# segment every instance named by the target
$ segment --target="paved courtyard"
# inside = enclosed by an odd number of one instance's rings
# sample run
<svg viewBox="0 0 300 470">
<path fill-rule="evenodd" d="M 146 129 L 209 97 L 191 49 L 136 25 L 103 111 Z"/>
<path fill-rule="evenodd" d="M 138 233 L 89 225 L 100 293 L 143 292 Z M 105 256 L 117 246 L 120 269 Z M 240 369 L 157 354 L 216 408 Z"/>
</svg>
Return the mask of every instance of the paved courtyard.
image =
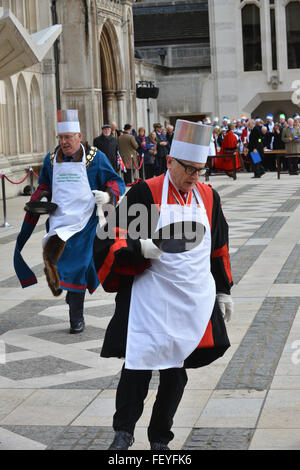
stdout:
<svg viewBox="0 0 300 470">
<path fill-rule="evenodd" d="M 220 192 L 224 212 L 230 226 L 230 249 L 234 283 L 233 294 L 235 305 L 235 312 L 228 328 L 231 347 L 222 358 L 207 367 L 188 371 L 189 380 L 184 396 L 174 420 L 175 439 L 169 444 L 172 450 L 232 449 L 237 450 L 300 450 L 300 176 L 281 175 L 281 179 L 277 181 L 277 174 L 268 172 L 262 179 L 251 179 L 251 173 L 239 174 L 236 182 L 225 176 L 212 176 L 209 182 Z M 29 197 L 19 196 L 7 200 L 7 221 L 11 226 L 0 229 L 0 450 L 15 449 L 106 449 L 114 435 L 111 427 L 116 388 L 123 361 L 115 359 L 102 359 L 99 355 L 106 327 L 114 310 L 114 294 L 107 294 L 100 288 L 91 296 L 87 293 L 85 307 L 86 330 L 80 335 L 69 335 L 68 308 L 63 297 L 54 298 L 46 284 L 43 272 L 41 242 L 44 232 L 45 216 L 41 216 L 39 223 L 22 253 L 38 278 L 38 284 L 22 290 L 14 273 L 12 260 L 15 243 L 24 215 L 23 207 Z M 146 432 L 151 410 L 155 397 L 158 377 L 154 372 L 143 415 L 137 424 L 133 449 L 149 449 Z M 0 225 L 4 223 L 1 206 Z"/>
</svg>

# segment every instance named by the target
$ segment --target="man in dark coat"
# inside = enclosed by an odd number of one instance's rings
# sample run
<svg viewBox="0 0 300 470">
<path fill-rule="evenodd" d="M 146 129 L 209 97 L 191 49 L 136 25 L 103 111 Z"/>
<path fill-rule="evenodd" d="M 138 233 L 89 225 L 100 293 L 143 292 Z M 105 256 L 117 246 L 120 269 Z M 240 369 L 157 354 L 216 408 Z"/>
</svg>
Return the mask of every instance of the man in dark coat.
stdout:
<svg viewBox="0 0 300 470">
<path fill-rule="evenodd" d="M 166 136 L 169 143 L 170 148 L 171 146 L 174 135 L 174 126 L 173 126 L 169 124 L 169 125 L 166 126 L 167 131 Z"/>
<path fill-rule="evenodd" d="M 251 157 L 252 161 L 252 165 L 254 173 L 254 178 L 260 178 L 265 172 L 262 162 L 264 157 L 263 136 L 260 124 L 258 120 L 256 120 L 255 124 L 250 133 L 249 138 L 248 148 L 249 156 L 253 152 L 258 156 L 259 153 L 260 161 L 256 162 L 252 160 L 254 159 Z"/>
<path fill-rule="evenodd" d="M 157 141 L 157 157 L 158 161 L 159 169 L 158 173 L 161 174 L 165 173 L 167 169 L 166 158 L 168 154 L 170 149 L 170 145 L 166 136 L 162 131 L 163 131 L 162 125 L 160 123 L 156 123 L 155 125 L 155 129 Z"/>
<path fill-rule="evenodd" d="M 174 416 L 183 394 L 187 379 L 186 368 L 194 368 L 207 365 L 223 355 L 229 346 L 224 320 L 229 321 L 233 308 L 230 293 L 232 282 L 228 246 L 228 226 L 223 214 L 218 193 L 209 186 L 198 182 L 207 158 L 211 134 L 201 129 L 192 135 L 205 137 L 206 154 L 196 158 L 194 152 L 184 154 L 183 146 L 179 147 L 180 157 L 176 155 L 176 129 L 173 141 L 174 148 L 167 158 L 168 173 L 134 184 L 122 201 L 107 226 L 98 230 L 94 243 L 94 257 L 99 279 L 106 292 L 117 292 L 115 313 L 108 326 L 100 356 L 125 358 L 125 366 L 122 370 L 116 397 L 116 412 L 114 416 L 113 425 L 116 434 L 110 450 L 127 450 L 132 443 L 135 425 L 143 411 L 144 400 L 147 394 L 152 370 L 160 370 L 160 383 L 148 430 L 148 436 L 152 450 L 168 450 L 168 443 L 175 436 L 171 431 Z M 166 210 L 197 208 L 197 193 L 202 207 L 206 228 L 203 242 L 193 252 L 176 255 L 163 254 L 152 240 L 158 221 L 163 219 L 162 212 Z M 209 308 L 196 300 L 206 289 L 210 304 Z M 137 308 L 138 318 L 134 315 L 132 308 L 139 303 L 138 298 L 146 302 L 146 308 Z M 189 326 L 190 322 L 195 322 L 195 337 L 193 343 L 189 343 L 191 336 Z M 179 326 L 180 332 L 172 334 L 167 318 L 172 319 L 171 324 Z M 176 281 L 177 277 L 184 277 L 185 292 L 181 292 L 182 283 Z M 198 333 L 198 326 L 205 316 L 208 321 L 204 321 L 202 333 Z M 178 351 L 186 344 L 190 344 L 185 353 L 178 355 Z M 139 337 L 137 343 L 132 335 L 132 326 Z M 197 272 L 192 283 L 193 265 Z M 133 345 L 135 352 L 130 356 L 129 350 Z M 137 292 L 135 285 L 142 280 Z M 150 294 L 155 284 L 155 295 Z M 147 299 L 141 289 L 146 289 Z M 138 233 L 136 237 L 135 228 L 139 226 Z M 175 309 L 172 301 L 176 296 Z M 200 141 L 199 148 L 203 148 Z"/>
<path fill-rule="evenodd" d="M 289 174 L 292 175 L 298 175 L 298 162 L 299 158 L 295 154 L 299 154 L 300 156 L 300 148 L 299 144 L 300 138 L 300 132 L 299 128 L 294 126 L 294 120 L 291 118 L 289 118 L 287 127 L 283 129 L 282 134 L 282 140 L 285 144 L 286 155 L 294 154 L 292 157 L 287 157 Z"/>
<path fill-rule="evenodd" d="M 85 146 L 81 143 L 82 137 L 79 124 L 77 110 L 59 110 L 57 128 L 59 145 L 45 157 L 39 178 L 37 189 L 31 197 L 31 202 L 40 201 L 44 197 L 58 204 L 59 210 L 54 211 L 46 221 L 46 242 L 43 247 L 44 270 L 49 287 L 54 296 L 60 296 L 63 291 L 67 291 L 66 302 L 69 306 L 70 330 L 71 334 L 81 333 L 84 329 L 84 300 L 87 289 L 91 295 L 99 285 L 99 280 L 94 266 L 92 244 L 95 235 L 98 219 L 95 203 L 98 209 L 109 200 L 116 206 L 120 196 L 125 192 L 124 182 L 113 169 L 107 157 L 95 147 Z M 23 258 L 21 252 L 25 244 L 32 234 L 39 220 L 40 214 L 31 212 L 26 205 L 26 215 L 16 242 L 14 257 L 14 266 L 22 287 L 25 288 L 37 283 L 37 278 Z M 87 211 L 87 199 L 89 202 L 89 210 Z"/>
<path fill-rule="evenodd" d="M 264 151 L 271 150 L 272 141 L 273 133 L 269 131 L 267 126 L 262 126 L 261 130 L 262 132 L 262 142 L 264 150 Z M 264 152 L 264 156 L 263 165 L 265 169 L 272 171 L 276 171 L 276 164 L 274 156 L 268 155 L 268 154 Z"/>
<path fill-rule="evenodd" d="M 94 139 L 93 145 L 103 152 L 108 158 L 114 170 L 118 171 L 117 157 L 118 147 L 118 142 L 116 138 L 111 135 L 112 127 L 108 124 L 102 125 L 102 134 Z"/>
</svg>

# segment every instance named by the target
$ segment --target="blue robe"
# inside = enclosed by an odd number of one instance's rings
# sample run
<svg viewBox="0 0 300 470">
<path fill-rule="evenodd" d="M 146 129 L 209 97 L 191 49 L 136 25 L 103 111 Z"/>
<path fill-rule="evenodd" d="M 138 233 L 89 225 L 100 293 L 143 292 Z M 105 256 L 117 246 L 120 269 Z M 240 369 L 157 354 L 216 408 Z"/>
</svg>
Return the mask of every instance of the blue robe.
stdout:
<svg viewBox="0 0 300 470">
<path fill-rule="evenodd" d="M 95 236 L 98 219 L 95 206 L 93 213 L 84 229 L 72 236 L 67 242 L 63 252 L 57 264 L 57 268 L 60 280 L 60 288 L 66 290 L 76 292 L 84 292 L 87 288 L 91 294 L 98 287 L 99 282 L 93 259 L 93 244 Z M 116 205 L 120 197 L 125 191 L 125 185 L 123 181 L 114 170 L 105 154 L 93 147 L 89 147 L 86 151 L 87 159 L 87 175 L 91 190 L 100 190 L 110 192 L 113 196 L 114 205 Z M 22 257 L 21 252 L 25 244 L 30 237 L 39 219 L 39 215 L 26 213 L 20 232 L 17 238 L 14 256 L 14 266 L 17 275 L 23 288 L 38 283 L 36 277 Z M 30 200 L 37 200 L 43 191 L 52 191 L 53 166 L 54 153 L 48 153 L 44 160 L 38 183 L 38 188 L 32 196 Z M 45 224 L 48 232 L 48 218 Z"/>
</svg>

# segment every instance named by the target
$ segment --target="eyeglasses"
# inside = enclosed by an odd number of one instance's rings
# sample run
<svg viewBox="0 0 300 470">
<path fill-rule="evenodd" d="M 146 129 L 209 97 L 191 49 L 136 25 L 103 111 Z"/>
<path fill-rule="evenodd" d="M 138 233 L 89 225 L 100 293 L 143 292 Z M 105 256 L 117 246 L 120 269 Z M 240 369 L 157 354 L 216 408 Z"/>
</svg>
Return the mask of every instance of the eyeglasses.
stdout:
<svg viewBox="0 0 300 470">
<path fill-rule="evenodd" d="M 206 168 L 197 168 L 191 165 L 187 165 L 185 164 L 181 161 L 175 158 L 173 159 L 181 165 L 182 166 L 183 166 L 187 175 L 192 176 L 198 173 L 200 177 L 206 173 Z"/>
<path fill-rule="evenodd" d="M 79 134 L 77 133 L 72 133 L 74 134 L 62 135 L 56 135 L 56 138 L 60 141 L 64 140 L 69 141 L 75 136 Z"/>
</svg>

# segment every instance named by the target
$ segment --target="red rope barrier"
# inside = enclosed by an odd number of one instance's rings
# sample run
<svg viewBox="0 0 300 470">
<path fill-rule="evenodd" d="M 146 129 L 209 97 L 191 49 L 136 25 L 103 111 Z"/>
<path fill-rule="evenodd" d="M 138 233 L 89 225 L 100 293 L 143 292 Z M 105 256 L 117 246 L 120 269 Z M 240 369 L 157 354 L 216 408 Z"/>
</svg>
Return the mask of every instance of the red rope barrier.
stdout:
<svg viewBox="0 0 300 470">
<path fill-rule="evenodd" d="M 31 171 L 30 169 L 24 179 L 19 182 L 15 182 L 11 180 L 5 175 L 3 175 L 5 179 L 8 179 L 6 180 L 13 184 L 20 184 L 24 182 L 28 177 L 31 172 Z"/>
<path fill-rule="evenodd" d="M 136 170 L 140 170 L 141 166 L 142 168 L 143 160 L 143 156 L 141 159 L 141 163 L 139 167 L 137 167 L 133 158 L 132 156 L 131 158 L 132 160 L 135 168 Z"/>
<path fill-rule="evenodd" d="M 38 179 L 39 177 L 39 175 L 37 174 L 32 170 L 33 175 L 37 177 Z"/>
<path fill-rule="evenodd" d="M 0 177 L 1 178 L 2 176 L 8 181 L 13 184 L 16 184 L 17 185 L 22 183 L 27 179 L 30 174 L 31 173 L 38 178 L 39 178 L 39 174 L 38 176 L 32 169 L 29 169 L 27 175 L 19 182 L 15 182 L 9 179 L 5 174 L 1 174 Z"/>
</svg>

